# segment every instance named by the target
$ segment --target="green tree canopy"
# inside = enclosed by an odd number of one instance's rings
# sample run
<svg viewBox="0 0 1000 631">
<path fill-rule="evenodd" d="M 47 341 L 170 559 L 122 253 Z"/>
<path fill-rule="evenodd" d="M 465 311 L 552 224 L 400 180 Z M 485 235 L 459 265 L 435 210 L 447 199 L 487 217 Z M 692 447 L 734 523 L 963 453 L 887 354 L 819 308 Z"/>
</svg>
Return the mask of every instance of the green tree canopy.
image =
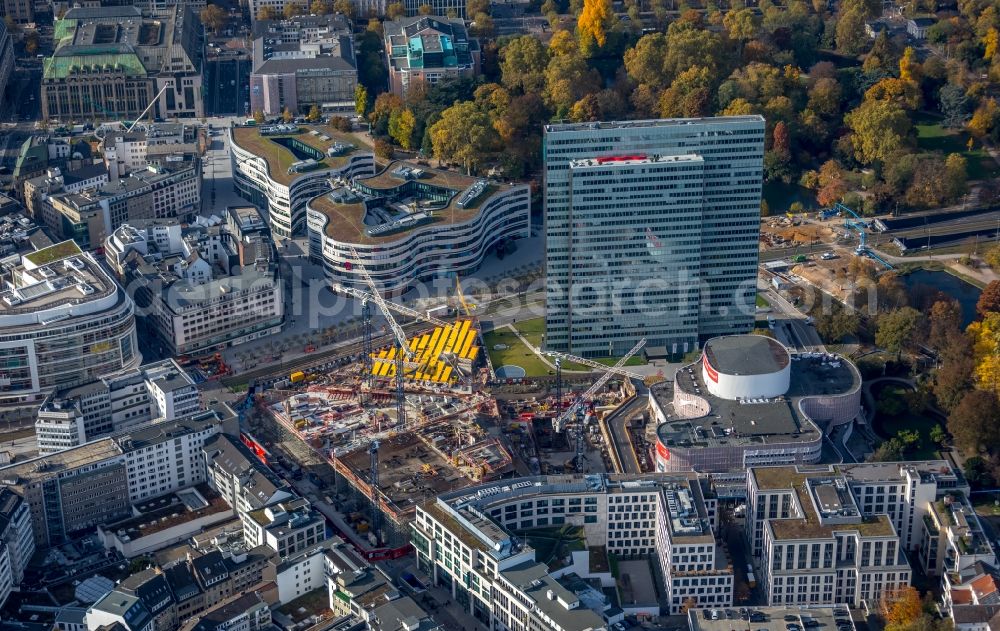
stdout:
<svg viewBox="0 0 1000 631">
<path fill-rule="evenodd" d="M 540 94 L 545 87 L 545 71 L 549 62 L 549 54 L 545 47 L 534 36 L 523 36 L 514 39 L 507 43 L 500 51 L 501 65 L 501 82 L 509 90 L 527 94 L 529 93 Z"/>
<path fill-rule="evenodd" d="M 1000 407 L 994 394 L 984 390 L 970 390 L 961 400 L 948 417 L 947 428 L 954 440 L 955 445 L 968 455 L 991 452 L 1000 447 L 1000 425 L 995 420 L 1000 417 Z"/>
<path fill-rule="evenodd" d="M 877 322 L 875 340 L 877 346 L 897 355 L 897 356 L 911 345 L 921 323 L 922 313 L 911 307 L 904 307 L 879 315 Z"/>
<path fill-rule="evenodd" d="M 200 18 L 204 26 L 208 29 L 210 29 L 217 35 L 225 25 L 227 16 L 225 11 L 219 7 L 213 4 L 208 4 L 200 11 Z"/>
<path fill-rule="evenodd" d="M 871 164 L 875 162 L 883 162 L 906 145 L 911 125 L 906 113 L 897 105 L 889 101 L 865 101 L 857 108 L 853 110 L 844 117 L 844 121 L 852 131 L 851 141 L 857 160 L 863 164 Z"/>
<path fill-rule="evenodd" d="M 469 174 L 481 163 L 485 156 L 497 148 L 499 140 L 488 116 L 476 107 L 474 103 L 467 101 L 455 104 L 442 112 L 441 119 L 430 128 L 434 156 L 439 160 L 461 163 Z"/>
</svg>

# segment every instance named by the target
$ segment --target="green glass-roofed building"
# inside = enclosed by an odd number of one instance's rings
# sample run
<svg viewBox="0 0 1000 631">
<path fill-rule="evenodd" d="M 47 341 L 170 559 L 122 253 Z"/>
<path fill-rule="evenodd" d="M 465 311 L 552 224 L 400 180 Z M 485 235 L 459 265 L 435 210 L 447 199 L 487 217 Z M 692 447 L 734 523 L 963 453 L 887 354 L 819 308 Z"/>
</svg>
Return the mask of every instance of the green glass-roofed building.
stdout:
<svg viewBox="0 0 1000 631">
<path fill-rule="evenodd" d="M 474 76 L 480 72 L 480 49 L 478 40 L 470 38 L 463 20 L 434 16 L 418 16 L 384 23 L 385 48 L 388 52 L 389 62 L 390 84 L 393 92 L 400 96 L 405 96 L 412 82 L 421 82 L 432 85 L 444 80 L 462 76 Z"/>
<path fill-rule="evenodd" d="M 200 42 L 201 23 L 189 6 L 172 6 L 162 10 L 144 12 L 134 6 L 74 7 L 54 23 L 55 52 L 44 61 L 41 91 L 42 118 L 55 121 L 84 120 L 96 121 L 134 119 L 151 106 L 147 114 L 148 118 L 183 117 L 199 117 L 203 115 L 202 80 L 201 75 L 203 52 Z"/>
</svg>

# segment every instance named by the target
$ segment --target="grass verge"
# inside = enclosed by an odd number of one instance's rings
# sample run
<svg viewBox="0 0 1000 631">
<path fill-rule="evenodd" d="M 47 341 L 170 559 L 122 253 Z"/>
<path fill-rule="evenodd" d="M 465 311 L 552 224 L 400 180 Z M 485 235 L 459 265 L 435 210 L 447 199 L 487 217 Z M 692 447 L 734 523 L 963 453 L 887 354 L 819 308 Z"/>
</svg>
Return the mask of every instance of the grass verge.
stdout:
<svg viewBox="0 0 1000 631">
<path fill-rule="evenodd" d="M 519 322 L 514 325 L 524 338 L 537 348 L 543 348 L 545 325 L 543 316 Z M 562 370 L 588 372 L 592 370 L 589 366 L 567 361 L 562 364 Z M 593 358 L 594 361 L 610 366 L 615 365 L 621 357 L 604 357 L 602 358 Z M 646 365 L 645 361 L 640 356 L 633 356 L 626 362 L 626 366 Z"/>
<path fill-rule="evenodd" d="M 915 126 L 917 133 L 917 147 L 925 151 L 937 151 L 944 154 L 957 153 L 963 156 L 967 161 L 968 176 L 970 180 L 980 180 L 1000 176 L 1000 167 L 981 144 L 970 150 L 968 146 L 968 136 L 957 131 L 945 128 L 940 122 L 933 122 L 926 118 L 924 122 Z"/>
<path fill-rule="evenodd" d="M 488 332 L 483 335 L 485 345 L 495 370 L 504 365 L 516 365 L 522 367 L 526 372 L 526 376 L 531 377 L 544 376 L 554 372 L 529 348 L 507 327 Z"/>
</svg>

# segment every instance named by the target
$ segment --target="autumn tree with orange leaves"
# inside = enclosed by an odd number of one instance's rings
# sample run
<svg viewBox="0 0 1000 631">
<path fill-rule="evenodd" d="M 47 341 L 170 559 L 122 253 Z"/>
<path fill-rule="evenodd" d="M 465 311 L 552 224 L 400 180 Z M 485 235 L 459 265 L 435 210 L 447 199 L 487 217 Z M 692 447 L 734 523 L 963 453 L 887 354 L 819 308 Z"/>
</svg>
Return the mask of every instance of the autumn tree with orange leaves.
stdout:
<svg viewBox="0 0 1000 631">
<path fill-rule="evenodd" d="M 882 594 L 881 604 L 887 628 L 904 628 L 919 619 L 923 613 L 923 605 L 918 591 L 913 586 L 905 586 L 897 589 L 885 590 Z"/>
<path fill-rule="evenodd" d="M 584 4 L 577 23 L 579 35 L 583 41 L 589 39 L 595 42 L 598 47 L 603 47 L 607 41 L 607 28 L 612 16 L 612 5 L 611 0 L 584 0 Z"/>
</svg>

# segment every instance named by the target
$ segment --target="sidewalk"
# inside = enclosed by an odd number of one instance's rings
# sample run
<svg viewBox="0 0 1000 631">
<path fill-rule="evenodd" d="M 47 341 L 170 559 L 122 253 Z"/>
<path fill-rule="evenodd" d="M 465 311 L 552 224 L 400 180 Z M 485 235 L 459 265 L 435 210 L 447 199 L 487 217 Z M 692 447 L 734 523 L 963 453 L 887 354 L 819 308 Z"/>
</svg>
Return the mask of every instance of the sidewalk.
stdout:
<svg viewBox="0 0 1000 631">
<path fill-rule="evenodd" d="M 447 629 L 467 631 L 489 631 L 489 627 L 478 620 L 463 609 L 461 605 L 451 598 L 451 593 L 441 587 L 429 587 L 426 592 L 440 605 L 432 614 L 435 620 Z M 448 605 L 444 605 L 447 601 Z"/>
</svg>

